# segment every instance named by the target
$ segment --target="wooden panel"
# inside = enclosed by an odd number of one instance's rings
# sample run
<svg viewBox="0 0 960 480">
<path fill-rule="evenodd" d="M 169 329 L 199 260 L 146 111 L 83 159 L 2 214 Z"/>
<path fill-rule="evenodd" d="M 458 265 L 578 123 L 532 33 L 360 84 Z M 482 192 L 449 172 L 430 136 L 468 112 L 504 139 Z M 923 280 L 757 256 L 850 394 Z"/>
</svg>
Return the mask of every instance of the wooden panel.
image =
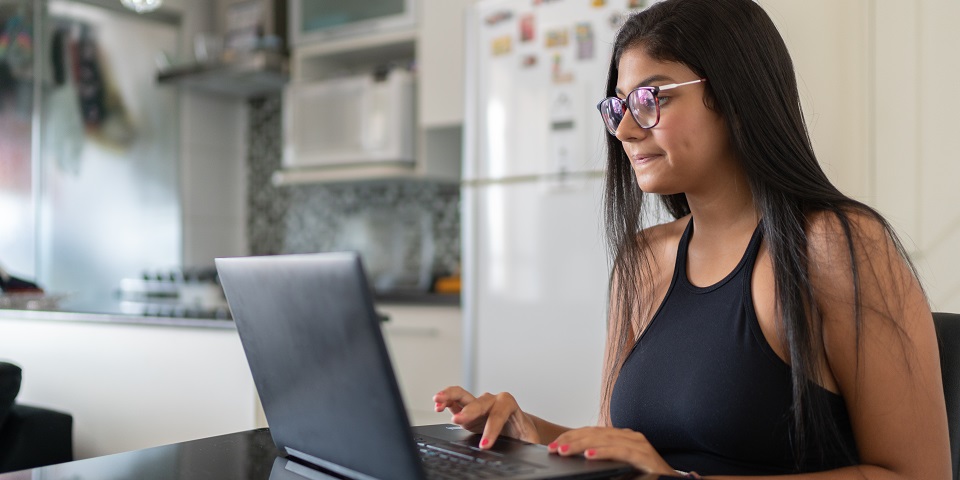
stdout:
<svg viewBox="0 0 960 480">
<path fill-rule="evenodd" d="M 831 180 L 844 192 L 860 200 L 870 201 L 872 196 L 871 178 L 864 173 L 869 171 L 870 131 L 868 123 L 871 102 L 869 90 L 869 1 L 855 0 L 839 2 L 832 0 L 818 0 L 798 2 L 794 0 L 759 0 L 777 25 L 790 51 L 797 74 L 802 103 L 816 153 Z"/>
<path fill-rule="evenodd" d="M 920 94 L 919 155 L 921 162 L 918 215 L 921 219 L 920 242 L 922 253 L 921 258 L 928 274 L 927 283 L 931 300 L 935 309 L 960 312 L 960 135 L 957 130 L 960 106 L 960 60 L 955 47 L 960 44 L 960 33 L 955 24 L 960 17 L 960 3 L 953 0 L 924 0 L 920 8 L 919 43 L 920 41 L 918 84 L 904 88 L 915 88 Z"/>
</svg>

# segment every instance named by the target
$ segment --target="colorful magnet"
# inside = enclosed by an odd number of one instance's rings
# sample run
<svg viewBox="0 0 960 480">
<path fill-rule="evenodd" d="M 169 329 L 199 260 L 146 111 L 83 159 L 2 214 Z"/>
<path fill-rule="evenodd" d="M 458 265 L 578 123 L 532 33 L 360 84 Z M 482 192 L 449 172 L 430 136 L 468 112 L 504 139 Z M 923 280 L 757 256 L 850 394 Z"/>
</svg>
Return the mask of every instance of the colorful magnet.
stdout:
<svg viewBox="0 0 960 480">
<path fill-rule="evenodd" d="M 592 0 L 591 5 L 598 8 L 606 5 L 606 0 Z"/>
<path fill-rule="evenodd" d="M 608 23 L 611 29 L 617 31 L 624 24 L 629 17 L 629 14 L 625 12 L 613 12 L 608 18 Z"/>
<path fill-rule="evenodd" d="M 573 81 L 574 77 L 573 73 L 569 71 L 565 71 L 563 67 L 563 58 L 559 53 L 554 55 L 553 59 L 552 74 L 552 79 L 555 84 L 568 83 Z"/>
<path fill-rule="evenodd" d="M 569 42 L 569 36 L 567 28 L 563 27 L 564 28 L 557 28 L 546 31 L 546 47 L 549 48 L 561 47 L 566 46 Z"/>
<path fill-rule="evenodd" d="M 586 60 L 594 58 L 594 37 L 592 25 L 587 22 L 583 23 L 578 23 L 575 27 L 575 33 L 577 44 L 577 58 L 580 60 Z"/>
<path fill-rule="evenodd" d="M 529 54 L 522 57 L 521 66 L 524 68 L 530 68 L 535 66 L 538 62 L 538 56 L 534 54 Z"/>
<path fill-rule="evenodd" d="M 535 16 L 532 14 L 525 14 L 520 19 L 520 42 L 527 42 L 532 41 L 535 37 Z"/>
<path fill-rule="evenodd" d="M 628 4 L 628 8 L 633 9 L 642 9 L 646 8 L 648 3 L 647 0 L 629 0 Z"/>
<path fill-rule="evenodd" d="M 485 19 L 485 23 L 488 25 L 493 26 L 508 20 L 513 17 L 513 12 L 506 10 L 502 10 L 489 14 Z"/>
<path fill-rule="evenodd" d="M 512 36 L 506 35 L 495 38 L 492 43 L 492 55 L 497 56 L 507 54 L 511 52 L 512 48 Z"/>
</svg>

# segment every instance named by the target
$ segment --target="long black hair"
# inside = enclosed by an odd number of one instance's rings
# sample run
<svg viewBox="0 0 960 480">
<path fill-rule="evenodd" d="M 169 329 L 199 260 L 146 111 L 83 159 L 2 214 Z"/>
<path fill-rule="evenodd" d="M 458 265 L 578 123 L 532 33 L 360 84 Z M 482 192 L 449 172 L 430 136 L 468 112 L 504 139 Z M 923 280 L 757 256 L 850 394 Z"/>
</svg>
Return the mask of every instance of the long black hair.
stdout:
<svg viewBox="0 0 960 480">
<path fill-rule="evenodd" d="M 865 215 L 878 221 L 902 258 L 913 268 L 892 228 L 875 210 L 842 194 L 827 177 L 817 161 L 803 117 L 794 69 L 786 45 L 769 16 L 752 0 L 664 0 L 630 17 L 619 30 L 610 64 L 606 96 L 615 96 L 620 57 L 628 50 L 639 47 L 654 60 L 683 63 L 701 78 L 706 78 L 704 103 L 725 118 L 731 145 L 749 181 L 755 208 L 762 219 L 763 238 L 773 262 L 778 327 L 788 346 L 793 388 L 793 432 L 798 464 L 812 442 L 825 451 L 842 447 L 840 431 L 831 419 L 824 395 L 813 395 L 820 378 L 820 360 L 824 351 L 820 316 L 810 278 L 807 255 L 807 230 L 810 214 L 824 212 L 835 215 L 845 237 L 853 281 L 858 341 L 861 322 L 860 301 L 860 273 L 856 265 L 857 235 L 851 215 Z M 645 194 L 638 187 L 631 164 L 618 139 L 608 134 L 605 212 L 609 248 L 613 264 L 611 279 L 611 306 L 602 396 L 601 422 L 609 424 L 610 396 L 619 371 L 637 336 L 631 322 L 643 311 L 650 311 L 636 287 L 650 279 L 649 246 L 643 228 Z M 684 193 L 656 196 L 670 215 L 677 219 L 691 212 Z"/>
</svg>

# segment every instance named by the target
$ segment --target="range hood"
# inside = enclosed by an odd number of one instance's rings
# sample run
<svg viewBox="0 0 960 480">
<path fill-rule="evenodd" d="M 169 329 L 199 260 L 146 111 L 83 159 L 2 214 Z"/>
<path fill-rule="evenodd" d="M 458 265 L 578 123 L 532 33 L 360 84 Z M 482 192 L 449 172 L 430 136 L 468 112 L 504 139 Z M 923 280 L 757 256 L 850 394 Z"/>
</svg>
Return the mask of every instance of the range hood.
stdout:
<svg viewBox="0 0 960 480">
<path fill-rule="evenodd" d="M 158 83 L 179 85 L 192 89 L 219 95 L 240 98 L 247 98 L 280 92 L 289 79 L 287 57 L 278 52 L 265 50 L 252 53 L 232 61 L 217 61 L 173 66 L 159 71 L 157 75 Z"/>
</svg>

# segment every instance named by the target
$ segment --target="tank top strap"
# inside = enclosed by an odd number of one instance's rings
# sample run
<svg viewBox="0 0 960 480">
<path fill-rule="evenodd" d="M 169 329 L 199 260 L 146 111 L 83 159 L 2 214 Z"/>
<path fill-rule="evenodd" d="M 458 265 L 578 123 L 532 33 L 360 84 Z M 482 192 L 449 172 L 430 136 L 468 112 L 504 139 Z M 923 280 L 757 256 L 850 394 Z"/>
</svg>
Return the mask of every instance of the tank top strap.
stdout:
<svg viewBox="0 0 960 480">
<path fill-rule="evenodd" d="M 685 228 L 678 245 L 674 273 L 674 277 L 676 278 L 680 272 L 686 272 L 687 254 L 690 239 L 693 232 L 693 217 L 691 216 L 686 227 Z M 681 278 L 685 277 L 684 274 Z"/>
<path fill-rule="evenodd" d="M 763 235 L 763 221 L 761 218 L 752 236 L 745 253 L 742 262 L 745 264 L 748 276 L 752 276 L 752 272 L 756 261 L 757 256 L 758 256 Z"/>
<path fill-rule="evenodd" d="M 738 272 L 745 271 L 748 276 L 752 276 L 752 273 L 756 259 L 758 255 L 762 238 L 763 223 L 761 219 L 754 231 L 746 249 L 742 257 L 735 268 L 722 280 L 713 286 L 718 286 L 738 274 Z M 690 241 L 694 229 L 692 216 L 681 237 L 678 247 L 674 273 L 674 282 L 680 280 L 696 289 L 702 288 L 690 285 L 686 275 L 687 267 L 687 255 Z"/>
</svg>

